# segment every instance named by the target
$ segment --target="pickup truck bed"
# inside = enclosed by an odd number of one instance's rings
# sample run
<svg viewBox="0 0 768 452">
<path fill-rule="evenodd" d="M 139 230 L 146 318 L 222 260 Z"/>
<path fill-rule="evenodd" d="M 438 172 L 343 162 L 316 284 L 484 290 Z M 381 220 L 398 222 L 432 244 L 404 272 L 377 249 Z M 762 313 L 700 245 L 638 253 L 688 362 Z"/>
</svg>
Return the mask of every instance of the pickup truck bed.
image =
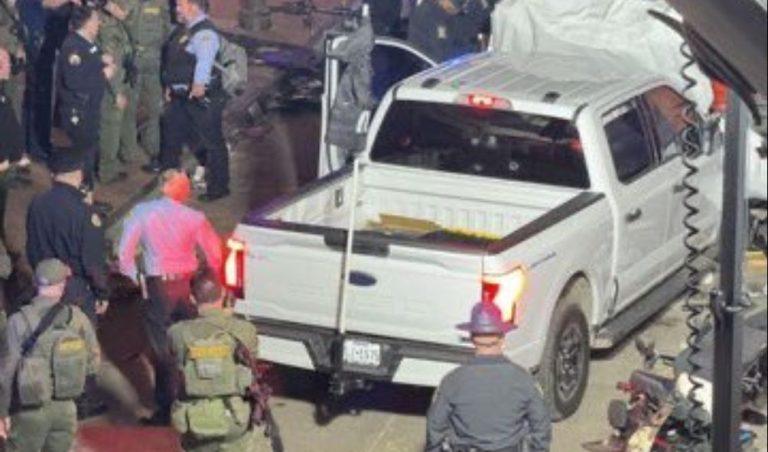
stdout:
<svg viewBox="0 0 768 452">
<path fill-rule="evenodd" d="M 380 232 L 387 235 L 426 239 L 441 242 L 492 242 L 506 236 L 576 196 L 581 191 L 571 189 L 555 190 L 531 184 L 508 182 L 511 190 L 504 192 L 498 190 L 498 181 L 486 182 L 478 178 L 417 170 L 408 171 L 401 167 L 394 171 L 383 165 L 369 165 L 361 171 L 358 192 L 358 206 L 356 214 L 356 230 Z M 258 214 L 262 217 L 274 221 L 336 229 L 346 229 L 349 221 L 352 191 L 352 173 L 346 172 L 310 190 L 290 203 L 273 206 Z"/>
</svg>

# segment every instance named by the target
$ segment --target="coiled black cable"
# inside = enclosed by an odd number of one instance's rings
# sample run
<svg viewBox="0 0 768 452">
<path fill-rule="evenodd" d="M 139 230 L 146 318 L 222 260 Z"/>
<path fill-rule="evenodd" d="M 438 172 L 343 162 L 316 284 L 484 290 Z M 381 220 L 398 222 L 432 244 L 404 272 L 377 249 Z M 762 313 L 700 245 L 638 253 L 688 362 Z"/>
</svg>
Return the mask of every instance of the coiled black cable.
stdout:
<svg viewBox="0 0 768 452">
<path fill-rule="evenodd" d="M 686 422 L 686 430 L 689 435 L 688 446 L 683 450 L 697 450 L 708 442 L 708 425 L 703 403 L 698 396 L 704 386 L 695 376 L 702 368 L 695 360 L 702 350 L 701 341 L 704 334 L 700 321 L 707 311 L 707 305 L 701 302 L 702 291 L 700 287 L 702 272 L 699 266 L 705 250 L 695 243 L 702 230 L 695 223 L 702 210 L 696 204 L 700 194 L 695 180 L 700 171 L 696 163 L 695 159 L 702 154 L 702 126 L 695 102 L 688 98 L 684 112 L 686 126 L 682 133 L 682 160 L 686 171 L 683 180 L 685 191 L 683 205 L 687 213 L 683 221 L 686 231 L 684 243 L 688 252 L 685 262 L 685 269 L 687 273 L 685 310 L 686 314 L 686 324 L 690 332 L 687 338 L 687 343 L 690 353 L 687 359 L 689 374 L 690 390 L 686 397 L 691 407 Z M 690 71 L 696 64 L 694 57 L 687 43 L 681 45 L 680 51 L 687 61 L 680 73 L 685 82 L 683 93 L 687 95 L 697 85 L 697 81 L 690 75 Z"/>
</svg>

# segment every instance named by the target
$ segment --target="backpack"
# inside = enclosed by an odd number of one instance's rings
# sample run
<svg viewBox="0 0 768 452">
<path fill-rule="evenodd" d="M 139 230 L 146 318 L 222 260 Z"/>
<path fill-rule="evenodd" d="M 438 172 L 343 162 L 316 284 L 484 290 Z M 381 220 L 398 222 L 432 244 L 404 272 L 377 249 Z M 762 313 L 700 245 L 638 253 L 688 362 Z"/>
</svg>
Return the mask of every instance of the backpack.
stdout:
<svg viewBox="0 0 768 452">
<path fill-rule="evenodd" d="M 248 57 L 245 48 L 229 40 L 219 32 L 220 44 L 220 49 L 214 64 L 221 74 L 222 86 L 225 91 L 231 96 L 238 96 L 243 93 L 248 81 Z"/>
<path fill-rule="evenodd" d="M 73 308 L 68 305 L 56 318 L 52 325 L 40 335 L 35 345 L 27 356 L 21 357 L 16 378 L 16 385 L 19 403 L 24 408 L 35 408 L 53 400 L 74 400 L 83 393 L 88 369 L 88 353 L 86 341 L 72 326 Z M 21 309 L 21 313 L 31 328 L 32 311 L 30 306 L 26 306 Z"/>
</svg>

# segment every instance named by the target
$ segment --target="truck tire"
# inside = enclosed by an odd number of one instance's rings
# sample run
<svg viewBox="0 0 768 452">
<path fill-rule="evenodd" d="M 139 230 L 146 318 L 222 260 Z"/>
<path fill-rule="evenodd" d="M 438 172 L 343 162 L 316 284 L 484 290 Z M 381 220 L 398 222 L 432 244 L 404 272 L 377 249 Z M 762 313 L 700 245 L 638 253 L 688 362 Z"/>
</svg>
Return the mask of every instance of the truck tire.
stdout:
<svg viewBox="0 0 768 452">
<path fill-rule="evenodd" d="M 590 368 L 590 340 L 588 322 L 579 302 L 583 296 L 591 296 L 588 285 L 578 281 L 560 302 L 554 312 L 540 368 L 537 376 L 543 391 L 545 400 L 554 421 L 561 421 L 573 415 L 578 409 L 583 399 L 589 378 Z"/>
</svg>

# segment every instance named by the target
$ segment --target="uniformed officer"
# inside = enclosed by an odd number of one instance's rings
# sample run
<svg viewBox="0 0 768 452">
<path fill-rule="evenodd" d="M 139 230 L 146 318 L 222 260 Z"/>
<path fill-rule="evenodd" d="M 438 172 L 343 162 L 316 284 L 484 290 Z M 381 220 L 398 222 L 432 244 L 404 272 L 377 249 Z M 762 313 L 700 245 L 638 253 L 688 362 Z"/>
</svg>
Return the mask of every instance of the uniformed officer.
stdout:
<svg viewBox="0 0 768 452">
<path fill-rule="evenodd" d="M 145 315 L 145 325 L 150 343 L 155 353 L 156 389 L 155 398 L 159 408 L 156 419 L 167 420 L 172 400 L 170 389 L 171 363 L 168 356 L 167 339 L 168 327 L 175 322 L 194 317 L 197 311 L 190 301 L 190 281 L 200 266 L 196 251 L 199 247 L 204 253 L 207 267 L 218 273 L 221 265 L 221 242 L 214 229 L 203 214 L 184 205 L 191 193 L 190 181 L 185 173 L 170 169 L 162 175 L 163 197 L 136 205 L 125 222 L 119 248 L 120 271 L 137 282 L 145 276 L 146 290 L 149 300 Z M 136 259 L 139 246 L 143 254 L 143 275 L 139 274 Z"/>
<path fill-rule="evenodd" d="M 35 273 L 38 286 L 38 296 L 10 318 L 6 334 L 7 346 L 0 357 L 0 438 L 6 439 L 8 451 L 34 451 L 67 452 L 72 446 L 77 426 L 75 399 L 82 394 L 87 375 L 94 375 L 100 363 L 100 351 L 92 325 L 79 308 L 61 302 L 70 270 L 63 262 L 51 258 L 38 264 Z"/>
<path fill-rule="evenodd" d="M 23 105 L 25 85 L 24 80 L 27 56 L 23 39 L 22 26 L 17 6 L 17 0 L 0 0 L 0 48 L 6 49 L 11 59 L 11 73 L 4 83 L 2 95 L 11 100 L 17 119 L 20 124 L 24 116 Z M 31 162 L 26 154 L 26 141 L 22 132 L 19 137 L 16 147 L 10 155 L 10 162 L 15 170 L 28 171 Z"/>
<path fill-rule="evenodd" d="M 21 25 L 16 6 L 15 0 L 0 0 L 0 48 L 5 48 L 16 64 L 16 69 L 23 65 L 26 58 L 26 53 L 19 29 Z M 6 89 L 6 95 L 10 97 L 18 118 L 21 118 L 22 96 L 22 86 L 16 81 L 17 77 L 10 77 Z"/>
<path fill-rule="evenodd" d="M 486 21 L 490 16 L 491 7 L 490 0 L 421 0 L 414 10 L 409 23 L 408 40 L 417 47 L 436 60 L 442 62 L 479 50 L 478 35 Z"/>
<path fill-rule="evenodd" d="M 8 82 L 11 76 L 11 70 L 10 55 L 4 48 L 0 47 L 0 241 L 5 240 L 5 231 L 4 224 L 10 164 L 23 148 L 23 135 L 10 95 L 6 92 Z"/>
<path fill-rule="evenodd" d="M 126 113 L 127 120 L 123 122 L 122 141 L 134 149 L 138 149 L 137 136 L 137 110 L 141 107 L 146 123 L 140 135 L 140 145 L 151 160 L 144 170 L 151 172 L 160 172 L 159 158 L 160 150 L 160 121 L 163 105 L 163 92 L 160 74 L 161 70 L 162 48 L 171 30 L 170 6 L 168 0 L 140 0 L 134 12 L 129 19 L 128 24 L 136 46 L 136 66 L 138 73 L 135 87 L 130 91 Z"/>
<path fill-rule="evenodd" d="M 72 270 L 73 274 L 68 283 L 66 300 L 80 305 L 88 316 L 95 322 L 97 315 L 107 310 L 108 302 L 107 269 L 106 265 L 104 232 L 101 218 L 91 206 L 81 187 L 83 182 L 82 159 L 77 153 L 57 152 L 51 156 L 50 166 L 55 174 L 52 189 L 35 197 L 30 204 L 26 223 L 27 237 L 26 250 L 29 263 L 34 266 L 49 258 L 56 258 L 66 263 Z"/>
<path fill-rule="evenodd" d="M 199 310 L 199 318 L 178 323 L 169 330 L 171 351 L 177 372 L 183 380 L 179 386 L 181 390 L 173 409 L 173 426 L 181 435 L 182 446 L 185 451 L 197 452 L 232 451 L 256 452 L 258 435 L 251 422 L 251 406 L 245 398 L 247 388 L 255 381 L 251 368 L 238 357 L 238 351 L 247 353 L 254 362 L 257 358 L 258 346 L 257 330 L 250 322 L 233 317 L 224 312 L 224 291 L 214 276 L 204 275 L 193 280 L 193 296 Z"/>
<path fill-rule="evenodd" d="M 213 24 L 207 17 L 208 0 L 179 0 L 176 5 L 177 18 L 181 23 L 172 34 L 166 45 L 163 62 L 164 83 L 167 87 L 169 102 L 163 118 L 163 148 L 161 154 L 161 165 L 164 169 L 180 168 L 181 151 L 184 144 L 190 144 L 195 149 L 198 159 L 206 169 L 207 192 L 199 197 L 202 202 L 210 202 L 229 196 L 229 156 L 222 128 L 222 115 L 228 98 L 222 87 L 221 73 L 214 65 L 220 46 L 220 37 Z"/>
<path fill-rule="evenodd" d="M 129 117 L 128 102 L 132 95 L 134 81 L 129 78 L 135 77 L 134 66 L 134 49 L 133 38 L 128 27 L 129 16 L 137 9 L 137 0 L 114 0 L 107 3 L 103 9 L 97 42 L 103 53 L 109 56 L 115 63 L 115 74 L 108 82 L 108 88 L 102 101 L 99 143 L 99 179 L 101 183 L 108 185 L 125 180 L 128 174 L 123 170 L 123 162 L 131 162 L 135 157 L 135 138 L 131 140 L 123 139 L 122 131 L 126 122 L 135 122 L 135 118 Z"/>
<path fill-rule="evenodd" d="M 7 197 L 7 177 L 10 166 L 9 161 L 9 156 L 16 147 L 21 136 L 21 131 L 9 98 L 3 92 L 4 83 L 10 76 L 10 58 L 8 52 L 0 46 L 0 291 L 3 287 L 2 282 L 8 278 L 12 271 L 11 260 L 5 245 L 5 235 L 4 231 L 5 209 Z M 5 334 L 6 316 L 4 302 L 4 297 L 0 298 L 0 338 Z"/>
<path fill-rule="evenodd" d="M 505 336 L 512 328 L 511 324 L 504 322 L 500 311 L 494 304 L 482 302 L 473 307 L 470 323 L 459 325 L 460 330 L 469 331 L 475 350 L 475 357 L 466 364 L 446 376 L 438 389 L 428 416 L 426 452 L 449 450 L 457 452 L 521 452 L 523 444 L 527 443 L 531 452 L 549 451 L 551 439 L 551 421 L 541 393 L 532 377 L 525 370 L 509 361 L 503 354 Z"/>
<path fill-rule="evenodd" d="M 74 8 L 71 18 L 71 27 L 73 31 L 63 43 L 59 60 L 59 76 L 58 85 L 59 113 L 62 120 L 62 125 L 70 140 L 75 151 L 84 155 L 84 173 L 86 186 L 92 191 L 94 186 L 99 143 L 99 131 L 101 116 L 101 105 L 107 82 L 115 77 L 117 69 L 114 60 L 107 55 L 103 55 L 101 49 L 96 43 L 100 25 L 99 11 L 86 7 Z"/>
</svg>

